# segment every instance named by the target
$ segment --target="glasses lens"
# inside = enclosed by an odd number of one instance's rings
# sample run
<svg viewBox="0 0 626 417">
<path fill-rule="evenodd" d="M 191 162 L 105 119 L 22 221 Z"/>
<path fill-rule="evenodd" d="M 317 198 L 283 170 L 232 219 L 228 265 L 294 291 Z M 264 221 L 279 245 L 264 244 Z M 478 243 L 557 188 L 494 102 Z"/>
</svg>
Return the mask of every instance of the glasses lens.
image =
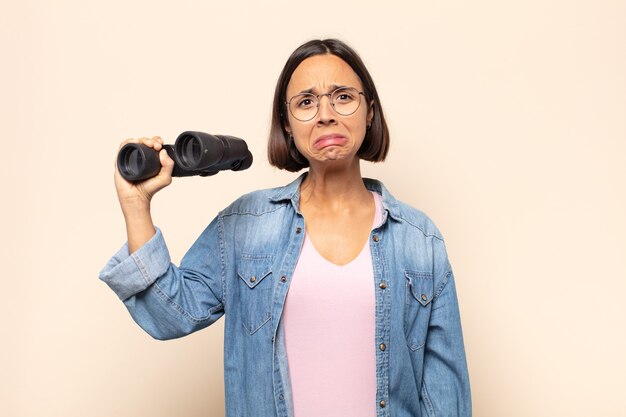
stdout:
<svg viewBox="0 0 626 417">
<path fill-rule="evenodd" d="M 312 94 L 300 94 L 295 96 L 291 99 L 289 103 L 289 107 L 290 111 L 295 118 L 301 121 L 307 121 L 311 119 L 316 115 L 318 106 L 317 97 Z"/>
<path fill-rule="evenodd" d="M 335 90 L 332 94 L 331 100 L 334 106 L 335 111 L 340 114 L 345 116 L 353 114 L 360 106 L 360 96 L 359 91 L 354 88 L 342 88 Z"/>
<path fill-rule="evenodd" d="M 361 100 L 361 96 L 358 90 L 354 88 L 340 88 L 329 94 L 322 94 L 321 96 L 325 95 L 330 96 L 330 101 L 335 111 L 339 114 L 345 116 L 351 115 L 359 108 Z M 315 117 L 319 108 L 319 101 L 318 96 L 308 93 L 304 93 L 292 97 L 289 103 L 289 109 L 292 115 L 297 119 L 301 121 L 309 121 Z"/>
</svg>

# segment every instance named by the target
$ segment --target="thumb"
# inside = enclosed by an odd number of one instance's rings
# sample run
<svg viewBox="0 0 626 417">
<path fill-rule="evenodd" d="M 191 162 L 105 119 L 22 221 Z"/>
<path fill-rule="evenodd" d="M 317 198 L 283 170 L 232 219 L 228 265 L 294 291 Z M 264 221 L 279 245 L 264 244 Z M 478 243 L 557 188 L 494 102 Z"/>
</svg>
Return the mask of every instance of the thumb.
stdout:
<svg viewBox="0 0 626 417">
<path fill-rule="evenodd" d="M 165 174 L 169 176 L 173 175 L 172 174 L 175 163 L 170 157 L 165 149 L 162 149 L 159 153 L 159 157 L 162 167 L 161 174 Z"/>
</svg>

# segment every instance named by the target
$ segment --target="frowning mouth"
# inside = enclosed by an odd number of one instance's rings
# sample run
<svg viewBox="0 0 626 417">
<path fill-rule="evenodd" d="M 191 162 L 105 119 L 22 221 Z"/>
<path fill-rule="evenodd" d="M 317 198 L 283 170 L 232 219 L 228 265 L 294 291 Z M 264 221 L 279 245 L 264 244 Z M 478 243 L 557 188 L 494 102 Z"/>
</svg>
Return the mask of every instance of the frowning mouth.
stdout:
<svg viewBox="0 0 626 417">
<path fill-rule="evenodd" d="M 315 140 L 314 144 L 314 148 L 319 150 L 329 146 L 341 146 L 347 143 L 348 139 L 344 136 L 337 134 L 329 134 L 321 136 Z"/>
</svg>

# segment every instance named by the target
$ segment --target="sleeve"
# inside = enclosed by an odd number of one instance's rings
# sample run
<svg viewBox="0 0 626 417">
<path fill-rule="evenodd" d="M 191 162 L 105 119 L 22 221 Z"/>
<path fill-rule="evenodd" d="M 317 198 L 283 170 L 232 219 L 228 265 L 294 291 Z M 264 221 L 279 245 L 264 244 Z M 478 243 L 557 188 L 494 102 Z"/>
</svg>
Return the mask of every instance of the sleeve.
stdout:
<svg viewBox="0 0 626 417">
<path fill-rule="evenodd" d="M 170 256 L 161 231 L 158 227 L 154 236 L 134 253 L 130 254 L 127 243 L 112 257 L 98 275 L 120 298 L 137 324 L 153 337 L 160 340 L 178 338 L 206 327 L 221 317 L 224 312 L 224 273 L 221 222 L 219 215 L 203 232 L 184 256 L 179 267 L 171 263 Z"/>
<path fill-rule="evenodd" d="M 457 416 L 462 417 L 469 417 L 472 413 L 469 377 L 464 347 L 458 302 L 457 298 L 453 273 L 447 257 L 443 240 L 437 240 L 434 253 L 435 259 L 435 290 L 424 354 L 424 368 L 420 402 L 423 415 L 431 417 Z"/>
</svg>

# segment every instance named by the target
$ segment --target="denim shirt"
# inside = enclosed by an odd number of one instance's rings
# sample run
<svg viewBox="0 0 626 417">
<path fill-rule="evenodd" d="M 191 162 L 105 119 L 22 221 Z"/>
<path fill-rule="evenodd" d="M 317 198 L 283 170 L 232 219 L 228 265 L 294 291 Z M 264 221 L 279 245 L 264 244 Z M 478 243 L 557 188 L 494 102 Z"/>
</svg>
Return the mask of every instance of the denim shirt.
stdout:
<svg viewBox="0 0 626 417">
<path fill-rule="evenodd" d="M 221 211 L 202 233 L 183 258 L 179 267 L 172 264 L 162 233 L 158 228 L 152 238 L 130 256 L 127 243 L 111 259 L 100 273 L 100 279 L 106 282 L 124 303 L 134 320 L 155 339 L 173 339 L 207 327 L 225 314 L 224 365 L 226 412 L 227 417 L 293 417 L 290 383 L 281 317 L 292 276 L 303 244 L 305 223 L 299 208 L 300 186 L 304 174 L 287 186 L 246 194 Z M 423 213 L 395 199 L 379 181 L 363 179 L 367 188 L 382 195 L 384 220 L 369 236 L 375 287 L 375 333 L 376 363 L 376 417 L 471 416 L 470 387 L 454 280 L 442 236 L 432 221 Z M 336 397 L 322 400 L 341 402 L 339 391 Z"/>
</svg>

